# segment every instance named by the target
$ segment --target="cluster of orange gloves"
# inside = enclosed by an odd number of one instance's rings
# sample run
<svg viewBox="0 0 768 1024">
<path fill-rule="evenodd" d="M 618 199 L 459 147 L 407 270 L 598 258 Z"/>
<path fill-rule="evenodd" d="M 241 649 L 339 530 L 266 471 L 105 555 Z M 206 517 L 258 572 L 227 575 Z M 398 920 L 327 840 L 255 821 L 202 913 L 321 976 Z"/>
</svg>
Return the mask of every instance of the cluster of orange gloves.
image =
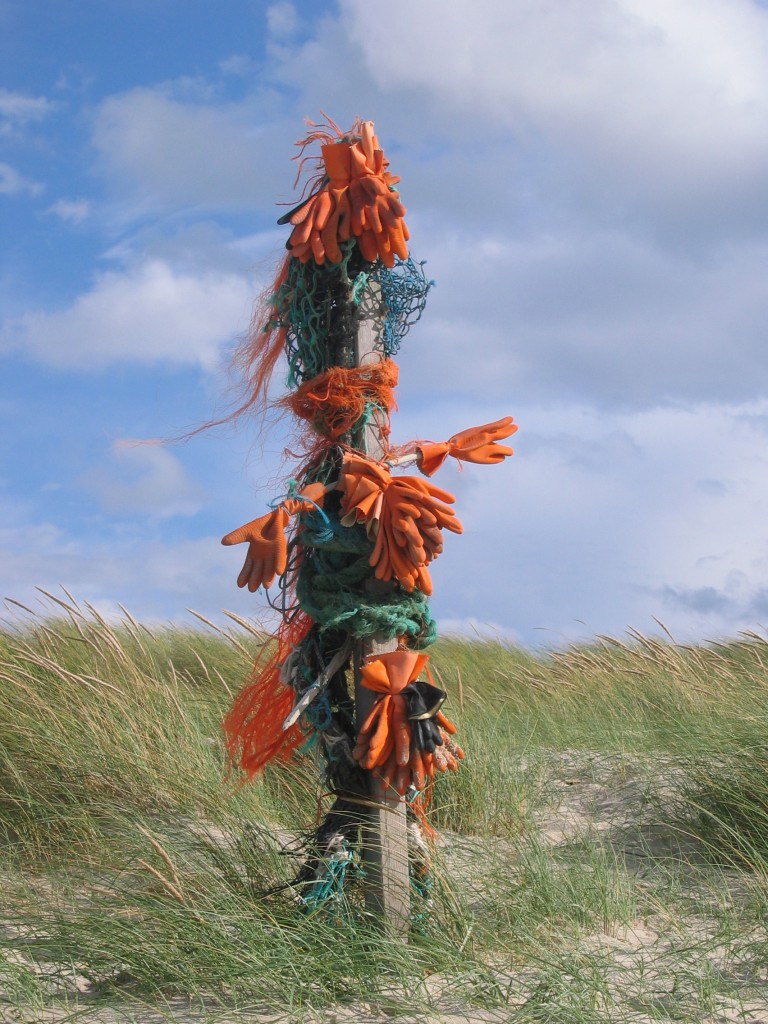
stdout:
<svg viewBox="0 0 768 1024">
<path fill-rule="evenodd" d="M 434 687 L 417 683 L 418 679 L 430 656 L 407 650 L 399 650 L 370 659 L 362 668 L 362 685 L 380 695 L 370 712 L 359 728 L 353 756 L 363 768 L 373 770 L 387 788 L 391 786 L 403 796 L 411 785 L 421 792 L 433 778 L 436 771 L 456 770 L 465 754 L 452 738 L 457 729 L 439 710 L 445 695 Z M 419 687 L 424 687 L 439 697 L 433 699 L 430 708 L 418 692 Z M 418 708 L 415 714 L 409 712 L 409 706 Z"/>
<path fill-rule="evenodd" d="M 397 580 L 408 593 L 417 587 L 428 596 L 432 593 L 432 584 L 427 566 L 443 549 L 442 528 L 460 534 L 463 528 L 450 505 L 456 500 L 451 494 L 418 477 L 408 476 L 392 476 L 386 467 L 353 453 L 346 453 L 337 487 L 342 491 L 341 509 L 343 525 L 365 523 L 368 534 L 374 538 L 374 547 L 369 559 L 378 580 Z"/>
<path fill-rule="evenodd" d="M 335 485 L 342 493 L 341 503 L 342 525 L 365 524 L 368 535 L 375 543 L 369 560 L 378 580 L 396 580 L 408 593 L 417 588 L 429 597 L 433 588 L 427 567 L 443 550 L 443 528 L 459 534 L 463 529 L 451 506 L 455 499 L 450 493 L 419 477 L 392 475 L 388 466 L 349 451 L 344 457 L 340 478 Z M 227 534 L 221 541 L 226 545 L 248 542 L 249 548 L 236 584 L 254 593 L 260 586 L 270 587 L 276 577 L 285 571 L 287 558 L 286 532 L 291 516 L 303 510 L 322 506 L 327 485 L 312 483 L 294 496 L 288 498 L 271 512 Z M 518 428 L 509 416 L 494 422 L 457 433 L 446 442 L 416 445 L 417 465 L 427 475 L 434 473 L 449 456 L 472 463 L 493 464 L 514 453 L 512 449 L 496 442 L 512 435 Z"/>
<path fill-rule="evenodd" d="M 362 122 L 359 136 L 348 136 L 322 146 L 322 156 L 326 175 L 320 188 L 280 222 L 288 221 L 294 228 L 287 244 L 290 254 L 304 263 L 313 258 L 317 264 L 338 263 L 342 258 L 340 244 L 355 236 L 364 259 L 373 263 L 378 257 L 386 267 L 392 268 L 396 256 L 404 260 L 408 257 L 407 242 L 410 236 L 404 220 L 405 210 L 394 187 L 401 180 L 388 171 L 389 164 L 375 137 L 373 122 Z"/>
</svg>

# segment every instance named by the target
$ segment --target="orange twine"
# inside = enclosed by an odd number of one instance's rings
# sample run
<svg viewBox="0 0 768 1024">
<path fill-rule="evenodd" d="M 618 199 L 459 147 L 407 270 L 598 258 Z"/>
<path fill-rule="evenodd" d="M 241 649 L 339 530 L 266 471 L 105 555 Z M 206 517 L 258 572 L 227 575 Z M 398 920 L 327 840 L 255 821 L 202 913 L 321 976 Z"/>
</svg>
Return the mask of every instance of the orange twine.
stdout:
<svg viewBox="0 0 768 1024">
<path fill-rule="evenodd" d="M 387 359 L 376 363 L 350 368 L 336 366 L 304 383 L 294 392 L 281 399 L 279 404 L 289 409 L 299 418 L 309 421 L 315 430 L 336 441 L 355 426 L 372 406 L 384 420 L 378 424 L 384 434 L 388 436 L 390 413 L 396 406 L 394 389 L 398 381 L 398 368 L 394 361 Z"/>
<path fill-rule="evenodd" d="M 295 617 L 282 623 L 275 637 L 276 644 L 266 658 L 260 657 L 255 664 L 249 681 L 238 695 L 223 722 L 223 726 L 230 765 L 234 762 L 251 778 L 274 758 L 285 760 L 303 742 L 304 736 L 297 723 L 284 732 L 281 725 L 293 707 L 294 691 L 280 680 L 280 668 L 290 651 L 304 639 L 313 624 L 309 616 L 299 612 Z"/>
</svg>

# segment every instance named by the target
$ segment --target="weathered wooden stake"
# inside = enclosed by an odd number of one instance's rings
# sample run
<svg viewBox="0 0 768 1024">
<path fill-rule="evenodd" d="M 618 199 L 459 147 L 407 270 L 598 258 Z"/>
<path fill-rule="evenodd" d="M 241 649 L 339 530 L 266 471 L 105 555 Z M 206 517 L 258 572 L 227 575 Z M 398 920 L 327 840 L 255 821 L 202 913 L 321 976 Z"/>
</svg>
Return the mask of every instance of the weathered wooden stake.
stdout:
<svg viewBox="0 0 768 1024">
<path fill-rule="evenodd" d="M 365 873 L 365 900 L 367 909 L 378 918 L 388 934 L 407 937 L 410 923 L 410 890 L 405 800 L 391 787 L 387 787 L 371 775 L 371 797 L 376 806 L 367 810 L 363 832 L 363 860 Z M 356 644 L 354 659 L 356 718 L 358 725 L 369 712 L 376 695 L 360 685 L 361 667 L 366 657 L 397 649 L 396 640 L 381 643 L 375 639 Z M 382 315 L 362 320 L 358 326 L 355 350 L 356 366 L 381 361 L 381 351 L 378 343 L 382 325 Z M 372 419 L 366 426 L 362 443 L 368 455 L 377 459 L 384 454 L 381 426 Z M 392 584 L 371 580 L 370 585 L 374 594 L 376 586 L 389 591 Z"/>
</svg>

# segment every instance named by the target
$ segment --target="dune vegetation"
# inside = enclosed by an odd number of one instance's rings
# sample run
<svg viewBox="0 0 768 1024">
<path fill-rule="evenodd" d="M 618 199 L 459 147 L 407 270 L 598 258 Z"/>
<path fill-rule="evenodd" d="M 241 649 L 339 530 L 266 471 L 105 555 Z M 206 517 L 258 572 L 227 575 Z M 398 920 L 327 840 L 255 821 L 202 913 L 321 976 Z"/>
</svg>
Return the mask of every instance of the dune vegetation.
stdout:
<svg viewBox="0 0 768 1024">
<path fill-rule="evenodd" d="M 689 646 L 636 634 L 538 654 L 487 639 L 441 638 L 432 660 L 468 756 L 459 773 L 437 780 L 429 817 L 437 830 L 432 894 L 418 903 L 408 944 L 381 934 L 364 913 L 358 886 L 309 915 L 288 884 L 296 870 L 299 838 L 326 799 L 311 749 L 246 786 L 228 774 L 219 722 L 267 637 L 239 619 L 223 630 L 192 619 L 190 628 L 149 629 L 127 615 L 117 624 L 68 599 L 51 598 L 56 614 L 42 618 L 23 612 L 0 635 L 0 1020 L 73 1019 L 315 1020 L 333 1008 L 336 1020 L 423 1019 L 579 1022 L 760 1020 L 766 1009 L 768 890 L 768 640 L 751 632 L 728 642 Z"/>
</svg>

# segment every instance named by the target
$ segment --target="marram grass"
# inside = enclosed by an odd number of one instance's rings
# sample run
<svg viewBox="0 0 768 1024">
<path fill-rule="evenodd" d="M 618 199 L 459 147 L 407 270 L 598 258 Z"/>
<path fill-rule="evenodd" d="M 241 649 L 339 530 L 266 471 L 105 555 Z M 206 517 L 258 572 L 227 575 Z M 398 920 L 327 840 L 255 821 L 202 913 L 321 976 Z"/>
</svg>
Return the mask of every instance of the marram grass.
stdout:
<svg viewBox="0 0 768 1024">
<path fill-rule="evenodd" d="M 460 773 L 438 780 L 430 814 L 442 837 L 436 853 L 434 889 L 407 946 L 371 928 L 354 886 L 347 900 L 309 918 L 301 913 L 287 885 L 297 864 L 296 837 L 314 822 L 323 793 L 311 752 L 245 786 L 227 775 L 219 722 L 266 637 L 243 623 L 229 630 L 147 629 L 128 616 L 114 625 L 69 600 L 57 603 L 58 617 L 18 625 L 0 634 L 0 920 L 0 1005 L 18 1007 L 23 1019 L 58 1010 L 189 997 L 212 1012 L 246 1013 L 257 1004 L 298 1021 L 331 1004 L 371 1005 L 391 1015 L 432 1012 L 438 1007 L 500 1008 L 511 1021 L 623 1021 L 666 1005 L 678 1020 L 700 1020 L 707 1006 L 747 998 L 752 968 L 765 956 L 768 891 L 768 643 L 752 633 L 729 643 L 689 647 L 637 635 L 539 655 L 494 642 L 442 639 L 432 657 L 468 755 Z M 656 826 L 697 845 L 694 860 L 635 850 L 648 836 L 584 826 L 557 840 L 546 833 L 574 782 L 589 792 L 604 761 L 619 782 L 625 772 L 643 773 L 651 802 L 672 776 L 682 779 L 673 800 L 659 802 Z M 604 949 L 601 940 L 658 918 L 667 922 L 671 936 L 656 957 L 656 983 L 641 965 Z M 735 971 L 695 969 L 688 957 L 694 919 L 712 924 L 693 936 L 704 960 L 718 956 L 725 935 Z"/>
</svg>

